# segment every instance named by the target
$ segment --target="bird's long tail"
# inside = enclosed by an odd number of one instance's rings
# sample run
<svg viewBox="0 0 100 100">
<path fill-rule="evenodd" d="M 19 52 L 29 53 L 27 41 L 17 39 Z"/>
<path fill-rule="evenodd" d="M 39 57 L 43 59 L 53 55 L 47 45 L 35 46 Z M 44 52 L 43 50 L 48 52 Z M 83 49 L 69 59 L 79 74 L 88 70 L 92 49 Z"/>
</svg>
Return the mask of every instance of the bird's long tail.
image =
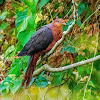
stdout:
<svg viewBox="0 0 100 100">
<path fill-rule="evenodd" d="M 21 86 L 24 86 L 25 81 L 26 83 L 26 87 L 28 87 L 30 82 L 32 78 L 32 75 L 35 69 L 35 65 L 32 65 L 32 62 L 34 58 L 33 54 L 32 56 L 30 56 L 27 70 L 24 77 L 23 81 Z"/>
</svg>

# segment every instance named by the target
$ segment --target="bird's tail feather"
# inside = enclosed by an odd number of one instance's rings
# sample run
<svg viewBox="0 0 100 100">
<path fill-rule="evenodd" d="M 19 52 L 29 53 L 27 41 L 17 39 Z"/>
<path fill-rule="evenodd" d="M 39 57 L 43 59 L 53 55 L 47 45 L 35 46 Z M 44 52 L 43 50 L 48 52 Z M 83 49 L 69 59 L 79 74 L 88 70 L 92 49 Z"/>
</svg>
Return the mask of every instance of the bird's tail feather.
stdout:
<svg viewBox="0 0 100 100">
<path fill-rule="evenodd" d="M 21 86 L 24 86 L 25 81 L 26 83 L 26 87 L 29 86 L 30 80 L 31 82 L 33 72 L 34 72 L 35 67 L 36 66 L 32 65 L 32 61 L 34 57 L 35 56 L 30 56 L 29 61 L 28 67 L 26 72 Z"/>
</svg>

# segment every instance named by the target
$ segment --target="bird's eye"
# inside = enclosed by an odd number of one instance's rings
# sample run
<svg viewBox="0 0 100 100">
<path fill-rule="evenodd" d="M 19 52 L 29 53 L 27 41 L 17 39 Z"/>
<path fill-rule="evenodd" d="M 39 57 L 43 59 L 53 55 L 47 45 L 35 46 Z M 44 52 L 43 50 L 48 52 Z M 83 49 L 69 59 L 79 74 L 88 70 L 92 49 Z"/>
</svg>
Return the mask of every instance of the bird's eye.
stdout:
<svg viewBox="0 0 100 100">
<path fill-rule="evenodd" d="M 59 23 L 60 23 L 59 19 L 58 22 Z"/>
</svg>

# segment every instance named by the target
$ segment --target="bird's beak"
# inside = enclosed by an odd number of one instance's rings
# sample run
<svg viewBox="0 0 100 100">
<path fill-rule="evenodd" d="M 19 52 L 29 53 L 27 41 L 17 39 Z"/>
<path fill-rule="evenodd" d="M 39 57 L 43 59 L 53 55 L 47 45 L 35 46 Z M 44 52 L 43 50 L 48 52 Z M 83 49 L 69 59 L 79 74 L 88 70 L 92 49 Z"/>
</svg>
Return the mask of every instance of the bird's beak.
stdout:
<svg viewBox="0 0 100 100">
<path fill-rule="evenodd" d="M 65 21 L 64 23 L 61 24 L 66 25 Z"/>
</svg>

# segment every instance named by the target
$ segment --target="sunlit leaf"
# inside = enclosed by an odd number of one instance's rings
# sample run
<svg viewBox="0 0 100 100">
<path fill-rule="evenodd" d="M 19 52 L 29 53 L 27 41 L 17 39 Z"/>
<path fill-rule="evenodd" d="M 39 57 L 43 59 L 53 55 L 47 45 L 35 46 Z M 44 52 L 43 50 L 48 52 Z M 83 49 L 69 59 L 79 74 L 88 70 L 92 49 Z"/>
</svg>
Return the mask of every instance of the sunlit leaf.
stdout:
<svg viewBox="0 0 100 100">
<path fill-rule="evenodd" d="M 27 43 L 25 42 L 29 42 L 28 41 L 32 35 L 33 35 L 35 31 L 30 31 L 26 30 L 24 31 L 19 33 L 18 37 L 19 43 L 23 46 Z"/>
<path fill-rule="evenodd" d="M 13 85 L 11 85 L 10 89 L 12 93 L 13 94 L 18 90 L 21 85 L 22 81 L 20 78 L 16 78 L 13 82 Z"/>
<path fill-rule="evenodd" d="M 21 24 L 23 21 L 24 20 L 26 19 L 27 15 L 27 11 L 28 9 L 23 10 L 25 11 L 18 11 L 16 14 L 16 16 L 15 23 L 17 29 Z"/>
<path fill-rule="evenodd" d="M 21 75 L 21 71 L 20 68 L 22 68 L 24 70 L 28 65 L 28 63 L 29 57 L 25 57 L 27 56 L 17 59 L 14 60 L 11 67 L 9 72 L 8 75 L 11 74 L 15 74 L 16 76 L 20 76 Z"/>
<path fill-rule="evenodd" d="M 3 21 L 6 17 L 8 15 L 8 11 L 3 12 L 0 16 L 0 19 Z"/>
<path fill-rule="evenodd" d="M 24 19 L 20 26 L 19 26 L 18 30 L 18 34 L 16 35 L 19 35 L 19 33 L 25 30 L 26 30 L 28 24 L 27 19 L 28 18 Z"/>
<path fill-rule="evenodd" d="M 30 8 L 33 15 L 35 15 L 35 11 L 38 0 L 24 0 L 24 3 Z"/>
<path fill-rule="evenodd" d="M 28 25 L 27 28 L 32 31 L 35 31 L 36 24 L 35 23 L 35 17 L 33 16 L 28 16 L 27 23 L 28 21 Z"/>
<path fill-rule="evenodd" d="M 2 83 L 0 89 L 0 91 L 3 95 L 5 93 L 4 90 L 6 89 L 7 90 L 6 93 L 8 92 L 10 87 L 9 87 L 11 83 L 11 78 L 10 77 L 6 77 L 4 81 Z"/>
<path fill-rule="evenodd" d="M 7 24 L 8 23 L 4 22 L 0 25 L 0 30 L 4 30 L 6 28 Z"/>
<path fill-rule="evenodd" d="M 92 81 L 89 81 L 88 85 L 93 86 L 91 87 L 95 87 L 95 86 Z"/>
<path fill-rule="evenodd" d="M 5 55 L 6 57 L 10 55 L 11 55 L 11 54 L 15 49 L 14 45 L 11 46 L 6 50 Z"/>
<path fill-rule="evenodd" d="M 17 76 L 21 75 L 20 64 L 18 64 L 20 60 L 21 59 L 15 59 L 15 60 L 12 64 L 11 68 L 8 74 L 8 75 L 11 74 L 15 74 Z"/>
</svg>

